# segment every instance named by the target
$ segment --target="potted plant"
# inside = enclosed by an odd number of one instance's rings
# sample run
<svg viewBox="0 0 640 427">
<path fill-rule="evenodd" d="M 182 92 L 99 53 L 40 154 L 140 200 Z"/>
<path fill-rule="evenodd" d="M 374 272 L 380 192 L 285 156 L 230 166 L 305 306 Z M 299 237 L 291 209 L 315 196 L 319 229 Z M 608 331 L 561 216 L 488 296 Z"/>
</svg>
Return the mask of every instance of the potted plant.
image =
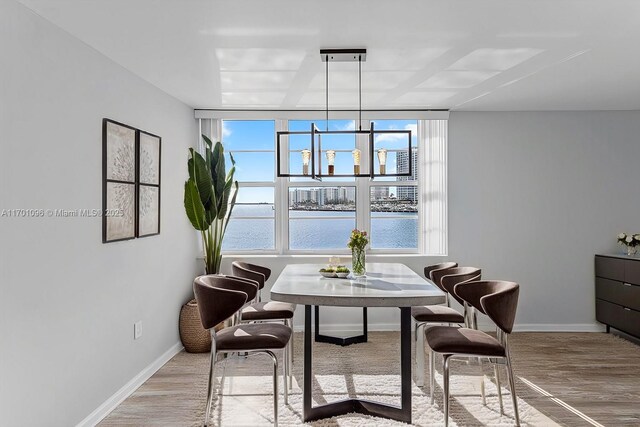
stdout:
<svg viewBox="0 0 640 427">
<path fill-rule="evenodd" d="M 189 178 L 185 183 L 184 190 L 184 205 L 187 216 L 193 227 L 201 233 L 206 274 L 219 274 L 222 257 L 222 243 L 238 193 L 238 182 L 234 180 L 235 168 L 235 160 L 230 153 L 230 158 L 232 166 L 227 174 L 226 169 L 223 145 L 219 142 L 213 143 L 207 136 L 202 135 L 205 142 L 205 150 L 204 157 L 193 149 L 189 149 L 190 156 L 187 163 Z M 201 326 L 197 305 L 194 299 L 183 306 L 180 315 L 180 336 L 183 344 L 188 352 L 208 352 L 211 344 L 209 333 Z"/>
<path fill-rule="evenodd" d="M 640 246 L 640 234 L 628 235 L 625 233 L 621 233 L 617 236 L 617 240 L 620 245 L 626 246 L 627 254 L 628 256 L 632 256 L 636 254 L 637 250 L 637 246 Z"/>
<path fill-rule="evenodd" d="M 355 276 L 364 276 L 366 272 L 365 264 L 366 266 L 365 251 L 366 246 L 369 242 L 366 231 L 361 231 L 354 229 L 351 234 L 350 239 L 347 245 L 352 251 L 352 271 Z"/>
</svg>

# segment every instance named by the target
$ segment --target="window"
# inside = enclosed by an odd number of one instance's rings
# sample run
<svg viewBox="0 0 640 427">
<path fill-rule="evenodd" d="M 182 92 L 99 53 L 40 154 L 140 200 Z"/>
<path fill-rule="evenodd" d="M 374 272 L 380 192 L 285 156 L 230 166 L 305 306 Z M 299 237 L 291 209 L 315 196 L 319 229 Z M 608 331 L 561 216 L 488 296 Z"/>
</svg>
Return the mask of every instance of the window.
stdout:
<svg viewBox="0 0 640 427">
<path fill-rule="evenodd" d="M 383 134 L 376 136 L 375 145 L 375 150 L 383 148 L 387 150 L 387 174 L 409 173 L 409 161 L 411 157 L 411 176 L 385 177 L 378 177 L 370 184 L 370 231 L 371 237 L 370 248 L 375 249 L 419 249 L 419 217 L 418 213 L 419 193 L 419 187 L 418 174 L 420 165 L 418 147 L 418 122 L 414 120 L 375 120 L 374 129 L 385 130 L 412 130 L 411 156 L 407 148 L 407 140 L 393 134 Z M 379 167 L 377 161 L 374 167 Z"/>
<path fill-rule="evenodd" d="M 226 120 L 222 122 L 221 139 L 224 145 L 227 159 L 227 171 L 231 167 L 230 156 L 232 154 L 236 162 L 236 176 L 240 188 L 234 209 L 223 242 L 223 251 L 276 250 L 275 237 L 276 220 L 275 209 L 275 121 L 242 121 Z"/>
<path fill-rule="evenodd" d="M 235 157 L 240 191 L 225 238 L 223 250 L 227 252 L 262 251 L 273 253 L 304 253 L 318 250 L 327 254 L 348 252 L 346 246 L 351 230 L 358 228 L 370 232 L 370 252 L 445 254 L 446 250 L 446 120 L 373 120 L 376 130 L 410 129 L 413 133 L 409 152 L 405 134 L 383 134 L 376 136 L 374 151 L 374 169 L 380 169 L 375 151 L 381 148 L 387 149 L 386 174 L 407 173 L 411 164 L 411 176 L 383 176 L 354 178 L 348 176 L 324 177 L 321 182 L 305 177 L 275 178 L 275 130 L 309 131 L 313 122 L 322 131 L 328 124 L 322 120 L 212 120 L 208 124 L 224 143 L 226 152 Z M 361 166 L 365 174 L 369 169 L 368 139 L 358 139 L 353 135 L 323 135 L 322 150 L 336 150 L 335 175 L 348 175 L 353 173 L 352 149 L 359 148 L 362 154 Z M 301 150 L 310 148 L 309 135 L 291 135 L 286 139 L 291 174 L 302 174 Z M 346 130 L 355 128 L 354 120 L 329 120 L 329 130 Z M 327 167 L 323 157 L 324 174 Z"/>
<path fill-rule="evenodd" d="M 356 190 L 355 186 L 335 187 L 324 186 L 320 187 L 289 187 L 289 249 L 294 250 L 305 250 L 328 249 L 339 250 L 345 248 L 352 230 L 356 227 Z"/>
<path fill-rule="evenodd" d="M 375 249 L 418 249 L 418 219 L 417 186 L 384 186 L 376 185 L 371 187 L 370 196 L 371 228 L 371 237 L 370 248 Z"/>
<path fill-rule="evenodd" d="M 256 187 L 241 187 L 226 233 L 223 243 L 223 250 L 228 251 L 257 250 L 275 250 L 275 219 L 274 188 Z"/>
</svg>

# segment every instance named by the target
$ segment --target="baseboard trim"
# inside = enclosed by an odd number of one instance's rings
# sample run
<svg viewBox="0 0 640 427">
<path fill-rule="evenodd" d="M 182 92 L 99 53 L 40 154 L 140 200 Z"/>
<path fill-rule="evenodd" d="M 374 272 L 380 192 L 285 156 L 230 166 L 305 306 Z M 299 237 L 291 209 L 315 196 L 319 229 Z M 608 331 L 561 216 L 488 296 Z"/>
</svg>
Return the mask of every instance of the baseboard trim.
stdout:
<svg viewBox="0 0 640 427">
<path fill-rule="evenodd" d="M 514 327 L 514 332 L 605 332 L 605 326 L 598 323 L 587 323 L 585 324 L 516 324 Z M 345 333 L 362 333 L 362 324 L 353 323 L 355 324 L 324 324 L 320 326 L 322 334 Z M 368 327 L 368 331 L 399 331 L 399 324 L 395 323 L 369 323 Z M 479 329 L 488 331 L 495 330 L 495 326 L 488 323 L 479 322 Z M 297 324 L 294 326 L 296 332 L 301 332 L 304 330 L 303 325 Z"/>
<path fill-rule="evenodd" d="M 605 332 L 605 326 L 598 323 L 587 323 L 585 324 L 517 324 L 513 327 L 515 332 Z"/>
<path fill-rule="evenodd" d="M 145 368 L 126 384 L 103 403 L 84 419 L 77 424 L 76 427 L 92 427 L 96 425 L 101 421 L 112 411 L 173 357 L 183 349 L 182 343 L 178 342 L 171 347 L 164 353 Z"/>
</svg>

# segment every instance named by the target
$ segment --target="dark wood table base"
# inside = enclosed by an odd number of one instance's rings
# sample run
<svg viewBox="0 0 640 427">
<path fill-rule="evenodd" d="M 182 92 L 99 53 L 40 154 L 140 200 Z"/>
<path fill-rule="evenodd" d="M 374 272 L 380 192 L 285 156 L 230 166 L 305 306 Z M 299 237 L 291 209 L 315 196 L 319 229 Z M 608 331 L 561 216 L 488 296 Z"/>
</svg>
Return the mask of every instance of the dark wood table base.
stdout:
<svg viewBox="0 0 640 427">
<path fill-rule="evenodd" d="M 320 334 L 319 327 L 319 306 L 314 306 L 315 341 L 318 342 L 328 343 L 343 346 L 347 346 L 352 344 L 363 343 L 367 342 L 368 338 L 368 330 L 367 307 L 363 307 L 363 334 L 344 338 L 331 336 Z"/>
<path fill-rule="evenodd" d="M 312 362 L 312 305 L 305 305 L 304 352 L 303 412 L 303 418 L 305 422 L 351 413 L 358 413 L 391 419 L 411 424 L 412 407 L 411 384 L 412 379 L 411 368 L 411 318 L 410 307 L 400 307 L 401 313 L 401 403 L 400 407 L 358 399 L 349 399 L 312 407 L 312 379 L 313 375 Z"/>
</svg>

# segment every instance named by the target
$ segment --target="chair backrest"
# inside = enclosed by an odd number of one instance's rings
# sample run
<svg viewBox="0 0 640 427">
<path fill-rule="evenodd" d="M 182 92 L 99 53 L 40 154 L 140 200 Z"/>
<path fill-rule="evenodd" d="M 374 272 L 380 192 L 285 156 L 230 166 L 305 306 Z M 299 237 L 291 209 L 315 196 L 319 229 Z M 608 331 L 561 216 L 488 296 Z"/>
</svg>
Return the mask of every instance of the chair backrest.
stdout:
<svg viewBox="0 0 640 427">
<path fill-rule="evenodd" d="M 258 282 L 259 289 L 262 289 L 269 278 L 271 274 L 271 270 L 269 268 L 253 264 L 240 261 L 233 261 L 232 264 L 232 271 L 234 276 L 241 277 L 253 280 Z"/>
<path fill-rule="evenodd" d="M 247 301 L 252 301 L 256 296 L 258 292 L 259 284 L 257 281 L 241 277 L 222 275 L 230 280 L 225 281 L 224 285 L 225 289 L 238 290 L 247 293 Z"/>
<path fill-rule="evenodd" d="M 434 270 L 430 272 L 431 279 L 443 292 L 447 292 L 445 288 L 443 287 L 441 282 L 443 277 L 451 273 L 448 273 L 453 269 L 458 267 L 450 267 L 448 268 L 442 268 Z"/>
<path fill-rule="evenodd" d="M 487 316 L 502 330 L 507 333 L 511 333 L 515 319 L 519 294 L 519 286 L 516 282 L 502 281 L 472 281 L 463 283 L 457 284 L 454 289 L 455 294 Z"/>
<path fill-rule="evenodd" d="M 460 304 L 464 304 L 464 300 L 457 296 L 454 291 L 455 286 L 458 284 L 470 281 L 477 281 L 481 279 L 481 269 L 473 267 L 458 267 L 454 268 L 448 269 L 443 273 L 447 274 L 440 279 L 440 283 L 443 289 L 456 299 Z"/>
<path fill-rule="evenodd" d="M 226 276 L 214 275 L 198 276 L 194 281 L 193 288 L 195 297 L 197 301 L 202 325 L 205 329 L 209 329 L 230 317 L 240 309 L 248 299 L 248 293 L 238 289 L 244 286 L 252 286 L 255 290 L 255 285 Z"/>
<path fill-rule="evenodd" d="M 424 267 L 424 276 L 428 279 L 433 280 L 432 276 L 431 278 L 431 273 L 436 270 L 451 268 L 459 266 L 458 265 L 458 264 L 454 262 L 442 262 L 444 263 L 440 263 L 431 265 Z"/>
</svg>

